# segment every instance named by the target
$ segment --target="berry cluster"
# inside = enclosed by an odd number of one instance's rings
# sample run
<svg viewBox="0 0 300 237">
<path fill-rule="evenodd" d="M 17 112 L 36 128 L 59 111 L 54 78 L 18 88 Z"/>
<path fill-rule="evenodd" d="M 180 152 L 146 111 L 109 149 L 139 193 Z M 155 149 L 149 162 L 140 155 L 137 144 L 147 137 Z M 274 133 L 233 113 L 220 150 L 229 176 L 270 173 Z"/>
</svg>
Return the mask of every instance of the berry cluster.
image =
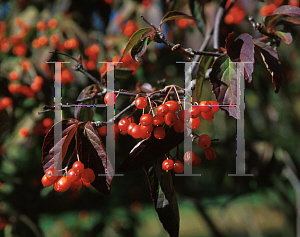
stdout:
<svg viewBox="0 0 300 237">
<path fill-rule="evenodd" d="M 94 171 L 90 168 L 84 168 L 84 165 L 79 161 L 77 161 L 73 163 L 72 167 L 66 174 L 66 176 L 58 176 L 58 171 L 54 168 L 50 168 L 46 171 L 44 176 L 42 177 L 41 181 L 44 187 L 48 187 L 53 185 L 55 191 L 60 192 L 64 192 L 68 190 L 69 189 L 73 191 L 77 191 L 81 189 L 82 185 L 86 186 L 87 187 L 92 187 L 91 183 L 95 180 L 95 176 Z"/>
</svg>

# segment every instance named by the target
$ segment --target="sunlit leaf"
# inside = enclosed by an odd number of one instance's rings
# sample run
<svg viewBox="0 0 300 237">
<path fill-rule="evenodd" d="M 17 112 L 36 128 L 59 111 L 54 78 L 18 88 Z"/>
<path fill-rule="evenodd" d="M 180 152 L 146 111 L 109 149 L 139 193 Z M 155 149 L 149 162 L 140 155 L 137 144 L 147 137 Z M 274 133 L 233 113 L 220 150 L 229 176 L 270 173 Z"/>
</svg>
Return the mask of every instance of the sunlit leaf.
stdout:
<svg viewBox="0 0 300 237">
<path fill-rule="evenodd" d="M 152 41 L 151 42 L 150 38 L 145 38 L 143 41 L 139 40 L 133 47 L 131 51 L 131 56 L 133 60 L 137 62 L 141 62 L 139 58 L 141 58 L 141 57 L 146 51 L 148 47 L 148 46 Z"/>
<path fill-rule="evenodd" d="M 291 33 L 287 32 L 277 31 L 274 33 L 279 37 L 287 44 L 291 44 L 293 40 Z"/>
</svg>

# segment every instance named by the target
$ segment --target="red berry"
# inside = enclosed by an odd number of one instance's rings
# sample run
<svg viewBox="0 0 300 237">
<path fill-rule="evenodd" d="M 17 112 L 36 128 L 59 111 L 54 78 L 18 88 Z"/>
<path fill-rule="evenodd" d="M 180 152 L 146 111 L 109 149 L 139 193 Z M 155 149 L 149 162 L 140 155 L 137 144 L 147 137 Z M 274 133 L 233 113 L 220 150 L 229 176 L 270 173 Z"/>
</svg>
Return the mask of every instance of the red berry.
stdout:
<svg viewBox="0 0 300 237">
<path fill-rule="evenodd" d="M 19 131 L 19 136 L 24 137 L 28 137 L 30 132 L 29 133 L 29 129 L 23 127 L 23 129 L 22 127 Z"/>
<path fill-rule="evenodd" d="M 106 136 L 107 132 L 107 126 L 102 126 L 97 129 L 100 136 Z"/>
<path fill-rule="evenodd" d="M 157 127 L 153 130 L 153 134 L 156 139 L 163 139 L 166 135 L 166 134 L 165 130 L 161 127 Z"/>
<path fill-rule="evenodd" d="M 198 167 L 201 163 L 201 158 L 197 156 L 196 156 L 194 161 L 192 163 L 192 167 Z"/>
<path fill-rule="evenodd" d="M 169 111 L 169 107 L 167 105 L 163 104 L 157 107 L 157 115 L 161 115 L 162 116 L 166 115 Z"/>
<path fill-rule="evenodd" d="M 205 157 L 209 160 L 213 161 L 216 157 L 216 154 L 214 148 L 210 147 L 206 149 L 205 150 Z"/>
<path fill-rule="evenodd" d="M 46 127 L 51 127 L 53 124 L 53 120 L 50 118 L 45 118 L 42 123 L 43 123 L 43 126 Z"/>
<path fill-rule="evenodd" d="M 201 111 L 199 107 L 198 106 L 194 106 L 190 108 L 191 117 L 194 118 L 196 118 L 200 116 Z"/>
<path fill-rule="evenodd" d="M 63 192 L 67 191 L 70 187 L 71 186 L 71 182 L 69 180 L 66 176 L 61 176 L 63 177 L 59 177 L 54 183 L 54 190 L 59 192 Z"/>
<path fill-rule="evenodd" d="M 188 127 L 189 125 L 192 129 L 196 129 L 199 128 L 201 122 L 199 117 L 195 118 L 191 118 L 189 122 L 188 123 Z"/>
<path fill-rule="evenodd" d="M 138 109 L 143 109 L 147 106 L 148 102 L 147 104 L 147 99 L 143 97 L 140 97 L 135 100 L 135 104 Z"/>
<path fill-rule="evenodd" d="M 86 187 L 92 187 L 92 185 L 93 184 L 89 183 L 82 181 L 82 184 Z"/>
<path fill-rule="evenodd" d="M 70 190 L 75 191 L 79 191 L 81 189 L 82 185 L 82 181 L 83 180 L 79 179 L 78 180 L 72 183 L 71 182 L 70 189 Z"/>
<path fill-rule="evenodd" d="M 183 160 L 184 158 L 184 162 L 187 162 L 185 163 L 190 164 L 195 160 L 196 156 L 194 153 L 195 152 L 189 151 L 187 151 L 184 155 Z"/>
<path fill-rule="evenodd" d="M 127 130 L 130 123 L 128 119 L 126 118 L 122 118 L 118 123 L 118 128 L 122 131 L 126 131 Z"/>
<path fill-rule="evenodd" d="M 141 130 L 141 126 L 139 125 L 135 125 L 131 130 L 131 134 L 130 134 L 133 138 L 137 139 L 141 137 L 142 133 Z"/>
<path fill-rule="evenodd" d="M 141 132 L 144 134 L 151 134 L 151 133 L 153 130 L 153 126 L 152 125 L 148 125 L 148 126 L 141 125 Z"/>
<path fill-rule="evenodd" d="M 79 161 L 77 161 L 73 163 L 72 168 L 76 173 L 81 173 L 84 169 L 84 164 Z"/>
<path fill-rule="evenodd" d="M 207 149 L 211 144 L 211 140 L 209 136 L 205 134 L 204 134 L 200 136 L 198 140 L 198 142 L 199 146 L 203 149 Z"/>
<path fill-rule="evenodd" d="M 177 133 L 181 133 L 184 132 L 185 128 L 185 124 L 179 119 L 177 120 L 176 120 L 173 127 L 174 129 Z"/>
<path fill-rule="evenodd" d="M 182 173 L 184 170 L 184 166 L 179 160 L 175 160 L 174 163 L 173 171 L 176 173 Z"/>
<path fill-rule="evenodd" d="M 210 112 L 212 109 L 210 102 L 206 101 L 202 101 L 201 103 L 200 101 L 199 108 L 201 112 Z"/>
<path fill-rule="evenodd" d="M 110 92 L 106 93 L 106 94 L 104 98 L 104 101 L 107 106 L 113 106 L 115 104 L 116 100 L 116 94 L 115 96 L 114 92 Z"/>
<path fill-rule="evenodd" d="M 130 123 L 128 126 L 127 131 L 130 136 L 131 134 L 131 132 L 134 126 L 138 124 L 135 123 Z"/>
<path fill-rule="evenodd" d="M 172 170 L 174 166 L 174 164 L 173 160 L 169 159 L 167 159 L 163 161 L 162 165 L 162 169 L 168 171 L 168 170 Z"/>
<path fill-rule="evenodd" d="M 72 169 L 71 169 L 67 172 L 67 176 L 71 183 L 78 181 L 80 178 L 80 173 L 76 172 Z"/>
<path fill-rule="evenodd" d="M 140 121 L 141 125 L 148 126 L 146 125 L 151 125 L 152 123 L 153 118 L 152 117 L 150 114 L 145 114 L 140 117 Z"/>
<path fill-rule="evenodd" d="M 12 104 L 12 99 L 9 97 L 4 97 L 1 101 L 2 104 L 5 108 L 11 106 Z"/>
<path fill-rule="evenodd" d="M 214 113 L 218 112 L 219 110 L 219 103 L 216 101 L 209 101 L 212 106 L 212 110 L 210 110 Z"/>
<path fill-rule="evenodd" d="M 149 138 L 151 135 L 151 133 L 142 133 L 141 138 L 144 139 Z"/>
<path fill-rule="evenodd" d="M 46 170 L 45 175 L 47 178 L 49 180 L 53 182 L 56 180 L 57 180 L 58 176 L 58 172 L 57 169 L 53 168 L 50 168 Z"/>
<path fill-rule="evenodd" d="M 53 185 L 54 182 L 49 180 L 45 175 L 44 175 L 41 180 L 41 182 L 44 187 L 48 187 L 52 185 Z"/>
<path fill-rule="evenodd" d="M 175 113 L 179 108 L 179 106 L 178 102 L 177 102 L 173 100 L 169 100 L 171 101 L 167 101 L 166 104 L 169 108 L 169 112 L 171 113 Z"/>
<path fill-rule="evenodd" d="M 164 124 L 164 117 L 161 115 L 156 115 L 153 117 L 153 121 L 152 122 L 154 126 L 160 126 Z"/>
<path fill-rule="evenodd" d="M 211 110 L 210 112 L 201 112 L 201 116 L 206 120 L 212 120 L 214 118 L 214 114 Z"/>
<path fill-rule="evenodd" d="M 95 180 L 95 176 L 94 171 L 90 168 L 86 168 L 88 169 L 84 169 L 81 173 L 81 177 L 82 181 L 89 183 L 91 183 Z"/>
<path fill-rule="evenodd" d="M 178 115 L 179 119 L 183 122 L 188 122 L 190 118 L 190 113 L 187 112 L 187 117 L 185 120 L 185 110 L 180 110 L 182 111 L 179 111 Z"/>
<path fill-rule="evenodd" d="M 170 112 L 166 114 L 164 118 L 165 123 L 169 126 L 173 126 L 176 121 L 177 121 L 177 117 L 173 111 L 172 113 Z"/>
</svg>

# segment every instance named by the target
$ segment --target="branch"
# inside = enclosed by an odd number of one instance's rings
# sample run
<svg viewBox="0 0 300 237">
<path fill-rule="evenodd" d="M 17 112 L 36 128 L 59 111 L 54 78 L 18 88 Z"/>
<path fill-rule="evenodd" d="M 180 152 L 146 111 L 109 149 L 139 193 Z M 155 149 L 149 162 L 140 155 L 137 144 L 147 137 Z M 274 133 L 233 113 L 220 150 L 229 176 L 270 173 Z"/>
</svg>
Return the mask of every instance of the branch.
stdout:
<svg viewBox="0 0 300 237">
<path fill-rule="evenodd" d="M 219 8 L 216 15 L 214 27 L 213 40 L 213 47 L 217 49 L 219 49 L 219 36 L 220 24 L 223 17 L 225 11 L 225 7 L 227 0 L 222 0 L 220 4 Z"/>
</svg>

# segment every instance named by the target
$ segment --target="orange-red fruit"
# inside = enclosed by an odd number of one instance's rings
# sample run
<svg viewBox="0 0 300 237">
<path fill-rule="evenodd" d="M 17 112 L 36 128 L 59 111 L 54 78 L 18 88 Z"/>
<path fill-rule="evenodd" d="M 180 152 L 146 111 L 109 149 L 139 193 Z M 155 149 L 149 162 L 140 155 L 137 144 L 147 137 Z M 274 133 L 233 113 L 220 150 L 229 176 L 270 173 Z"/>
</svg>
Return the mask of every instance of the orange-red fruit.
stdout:
<svg viewBox="0 0 300 237">
<path fill-rule="evenodd" d="M 37 30 L 40 31 L 44 31 L 45 30 L 47 26 L 45 21 L 39 21 L 37 24 Z"/>
<path fill-rule="evenodd" d="M 126 118 L 122 118 L 118 123 L 118 128 L 122 131 L 126 131 L 127 130 L 130 123 L 128 119 Z"/>
<path fill-rule="evenodd" d="M 201 112 L 210 112 L 212 109 L 210 102 L 206 101 L 202 101 L 201 103 L 200 101 L 199 107 L 198 107 Z"/>
<path fill-rule="evenodd" d="M 167 159 L 163 161 L 162 165 L 162 169 L 168 171 L 168 170 L 172 170 L 174 166 L 174 164 L 173 160 L 169 159 Z"/>
<path fill-rule="evenodd" d="M 45 118 L 42 123 L 44 127 L 51 127 L 53 124 L 53 120 L 50 118 Z"/>
<path fill-rule="evenodd" d="M 12 99 L 9 97 L 4 97 L 1 101 L 2 106 L 6 107 L 4 108 L 11 106 L 12 104 Z"/>
<path fill-rule="evenodd" d="M 199 117 L 195 118 L 191 118 L 189 122 L 188 123 L 188 127 L 189 125 L 192 129 L 196 129 L 199 128 L 201 122 Z"/>
<path fill-rule="evenodd" d="M 41 182 L 44 187 L 48 187 L 52 185 L 53 185 L 54 182 L 49 180 L 45 175 L 44 175 L 41 180 Z"/>
<path fill-rule="evenodd" d="M 169 111 L 169 107 L 167 105 L 163 104 L 159 106 L 158 107 L 156 113 L 157 111 L 157 115 L 161 115 L 162 116 L 166 115 Z"/>
<path fill-rule="evenodd" d="M 49 20 L 48 23 L 48 27 L 51 29 L 56 28 L 58 24 L 57 20 L 53 18 Z"/>
<path fill-rule="evenodd" d="M 164 118 L 165 123 L 169 126 L 173 126 L 176 121 L 177 121 L 177 117 L 174 112 L 170 112 L 166 114 Z"/>
<path fill-rule="evenodd" d="M 190 109 L 191 116 L 192 118 L 196 118 L 200 116 L 201 110 L 198 106 L 192 106 Z"/>
<path fill-rule="evenodd" d="M 140 124 L 146 126 L 151 125 L 152 123 L 152 116 L 149 114 L 145 114 L 141 116 L 140 119 Z"/>
<path fill-rule="evenodd" d="M 56 180 L 57 180 L 58 176 L 58 172 L 57 169 L 53 168 L 50 168 L 46 170 L 45 175 L 47 178 L 49 180 L 53 182 Z"/>
<path fill-rule="evenodd" d="M 153 126 L 151 125 L 146 125 L 148 126 L 141 125 L 141 130 L 142 134 L 151 134 L 151 133 L 153 130 Z"/>
<path fill-rule="evenodd" d="M 185 163 L 186 162 L 188 164 L 190 164 L 195 160 L 196 156 L 194 153 L 195 152 L 189 151 L 188 151 L 184 154 L 183 158 Z"/>
<path fill-rule="evenodd" d="M 190 113 L 187 112 L 187 117 L 185 120 L 185 110 L 180 110 L 182 111 L 179 111 L 178 115 L 179 119 L 183 122 L 188 122 L 190 118 Z"/>
<path fill-rule="evenodd" d="M 201 112 L 202 119 L 203 118 L 206 120 L 212 120 L 214 118 L 214 114 L 211 110 L 210 112 Z"/>
<path fill-rule="evenodd" d="M 207 149 L 211 144 L 211 140 L 209 136 L 205 134 L 204 134 L 200 136 L 198 140 L 198 142 L 199 146 L 203 149 Z"/>
<path fill-rule="evenodd" d="M 81 173 L 81 178 L 84 182 L 88 183 L 92 183 L 95 179 L 95 175 L 93 170 L 90 168 L 86 168 L 88 169 L 84 169 Z"/>
<path fill-rule="evenodd" d="M 113 106 L 115 104 L 116 100 L 116 94 L 115 96 L 114 92 L 109 92 L 105 95 L 104 100 L 105 104 L 108 106 Z"/>
<path fill-rule="evenodd" d="M 135 102 L 135 106 L 139 109 L 144 109 L 147 105 L 147 99 L 143 97 L 140 97 L 136 99 Z"/>
<path fill-rule="evenodd" d="M 215 113 L 219 111 L 219 103 L 216 101 L 210 101 L 208 102 L 212 105 L 212 109 L 211 112 Z"/>
<path fill-rule="evenodd" d="M 75 191 L 79 191 L 81 189 L 82 185 L 82 181 L 83 180 L 79 179 L 78 180 L 72 183 L 71 182 L 70 189 L 70 190 Z"/>
<path fill-rule="evenodd" d="M 160 126 L 164 124 L 164 117 L 161 115 L 155 115 L 153 118 L 152 122 L 154 126 Z"/>
<path fill-rule="evenodd" d="M 107 126 L 102 126 L 97 129 L 97 130 L 100 136 L 106 136 L 107 132 Z"/>
<path fill-rule="evenodd" d="M 71 169 L 67 172 L 67 176 L 71 183 L 78 181 L 80 178 L 80 173 L 76 172 L 72 169 Z"/>
<path fill-rule="evenodd" d="M 171 101 L 167 101 L 165 104 L 168 106 L 169 110 L 170 113 L 174 113 L 179 109 L 179 105 L 178 102 L 177 102 L 173 100 L 169 100 Z"/>
<path fill-rule="evenodd" d="M 208 147 L 210 148 L 205 149 L 205 157 L 209 160 L 213 161 L 216 157 L 216 155 L 215 151 L 212 147 Z"/>
<path fill-rule="evenodd" d="M 63 192 L 67 191 L 70 187 L 71 186 L 71 182 L 69 180 L 66 176 L 62 176 L 58 178 L 54 183 L 54 190 L 58 192 Z"/>
<path fill-rule="evenodd" d="M 77 161 L 73 163 L 72 168 L 76 173 L 81 173 L 84 169 L 84 164 L 82 162 L 78 161 Z"/>
<path fill-rule="evenodd" d="M 179 160 L 175 160 L 174 162 L 173 171 L 176 173 L 182 173 L 184 170 L 184 166 Z"/>
<path fill-rule="evenodd" d="M 135 125 L 131 130 L 131 131 L 130 135 L 134 138 L 136 139 L 140 138 L 142 134 L 140 125 Z"/>
<path fill-rule="evenodd" d="M 19 74 L 17 72 L 13 71 L 9 74 L 9 77 L 10 81 L 15 81 L 19 79 Z"/>
<path fill-rule="evenodd" d="M 24 137 L 28 137 L 29 135 L 29 129 L 25 128 L 21 128 L 19 131 L 19 136 Z"/>
<path fill-rule="evenodd" d="M 87 182 L 82 181 L 82 184 L 86 187 L 92 187 L 92 184 Z"/>
<path fill-rule="evenodd" d="M 196 156 L 194 161 L 192 163 L 192 167 L 198 167 L 201 163 L 201 158 L 197 156 Z"/>
<path fill-rule="evenodd" d="M 155 129 L 154 127 L 153 134 L 156 139 L 163 139 L 166 135 L 166 133 L 164 129 L 162 128 L 164 127 L 156 127 Z"/>
<path fill-rule="evenodd" d="M 130 123 L 128 126 L 127 131 L 130 136 L 133 128 L 133 127 L 137 125 L 136 123 Z"/>
<path fill-rule="evenodd" d="M 184 132 L 185 128 L 185 126 L 183 122 L 179 119 L 177 120 L 176 120 L 173 127 L 174 129 L 177 133 L 181 133 Z"/>
</svg>

